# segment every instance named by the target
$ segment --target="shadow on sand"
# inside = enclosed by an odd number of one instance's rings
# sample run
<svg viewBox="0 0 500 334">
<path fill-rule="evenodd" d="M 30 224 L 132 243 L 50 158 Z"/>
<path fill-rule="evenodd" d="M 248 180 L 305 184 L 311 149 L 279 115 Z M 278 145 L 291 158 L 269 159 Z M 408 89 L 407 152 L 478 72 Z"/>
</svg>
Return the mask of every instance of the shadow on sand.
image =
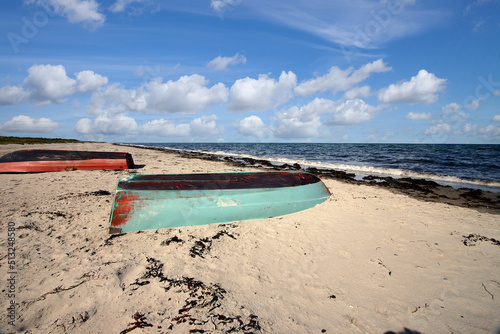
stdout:
<svg viewBox="0 0 500 334">
<path fill-rule="evenodd" d="M 407 328 L 405 328 L 401 331 L 396 332 L 392 331 L 388 331 L 383 334 L 422 334 L 421 332 L 412 330 Z"/>
</svg>

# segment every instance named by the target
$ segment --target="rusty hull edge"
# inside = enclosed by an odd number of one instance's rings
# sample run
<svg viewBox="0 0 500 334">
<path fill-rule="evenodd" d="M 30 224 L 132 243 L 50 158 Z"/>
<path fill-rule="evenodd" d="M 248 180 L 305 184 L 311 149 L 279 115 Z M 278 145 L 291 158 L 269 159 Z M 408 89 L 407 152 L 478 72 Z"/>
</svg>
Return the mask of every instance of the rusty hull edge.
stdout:
<svg viewBox="0 0 500 334">
<path fill-rule="evenodd" d="M 214 190 L 276 188 L 296 187 L 321 182 L 319 178 L 313 174 L 301 172 L 257 172 L 239 173 L 213 173 L 191 174 L 175 174 L 153 175 L 134 175 L 133 178 L 118 182 L 118 188 L 121 190 L 128 190 L 132 191 L 143 190 L 174 191 L 172 190 Z"/>
</svg>

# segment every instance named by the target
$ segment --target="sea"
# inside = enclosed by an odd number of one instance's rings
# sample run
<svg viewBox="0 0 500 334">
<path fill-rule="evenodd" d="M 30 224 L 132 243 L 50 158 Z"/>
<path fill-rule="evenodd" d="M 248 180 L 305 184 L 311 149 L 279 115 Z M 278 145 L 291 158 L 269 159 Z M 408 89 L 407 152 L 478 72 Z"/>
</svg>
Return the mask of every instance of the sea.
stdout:
<svg viewBox="0 0 500 334">
<path fill-rule="evenodd" d="M 443 185 L 447 185 L 457 188 L 470 188 L 496 192 L 500 192 L 500 145 L 437 144 L 358 144 L 336 143 L 135 143 L 135 145 L 166 148 L 183 152 L 201 152 L 220 157 L 229 156 L 233 158 L 250 158 L 267 160 L 276 165 L 297 163 L 304 167 L 312 167 L 338 170 L 356 174 L 357 180 L 369 175 L 399 178 L 406 177 L 431 180 Z"/>
</svg>

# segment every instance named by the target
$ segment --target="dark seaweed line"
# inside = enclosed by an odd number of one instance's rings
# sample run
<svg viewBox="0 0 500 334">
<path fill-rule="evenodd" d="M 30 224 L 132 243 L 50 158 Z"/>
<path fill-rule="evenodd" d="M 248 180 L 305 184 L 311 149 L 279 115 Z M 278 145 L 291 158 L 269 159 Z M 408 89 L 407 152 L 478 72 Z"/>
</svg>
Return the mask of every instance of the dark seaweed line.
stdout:
<svg viewBox="0 0 500 334">
<path fill-rule="evenodd" d="M 227 291 L 218 284 L 212 284 L 208 285 L 191 277 L 183 277 L 180 279 L 166 277 L 163 272 L 164 264 L 153 258 L 147 257 L 148 266 L 143 276 L 130 285 L 136 287 L 132 290 L 136 290 L 143 286 L 150 284 L 150 279 L 157 279 L 162 283 L 169 283 L 162 288 L 167 292 L 176 287 L 180 291 L 188 294 L 188 298 L 185 301 L 184 305 L 178 310 L 179 316 L 172 318 L 168 329 L 171 330 L 178 324 L 187 323 L 191 326 L 202 326 L 211 321 L 217 332 L 224 332 L 228 333 L 233 332 L 256 333 L 262 331 L 257 316 L 251 313 L 248 317 L 236 316 L 228 316 L 213 312 L 222 305 L 221 304 Z M 207 310 L 208 320 L 204 320 L 198 319 L 191 314 L 195 310 Z M 189 331 L 192 333 L 206 333 L 212 331 L 198 328 L 194 328 Z M 135 329 L 135 323 L 132 323 L 133 327 L 129 328 L 131 330 Z M 139 320 L 145 322 L 145 317 Z M 126 329 L 121 333 L 127 333 Z"/>
</svg>

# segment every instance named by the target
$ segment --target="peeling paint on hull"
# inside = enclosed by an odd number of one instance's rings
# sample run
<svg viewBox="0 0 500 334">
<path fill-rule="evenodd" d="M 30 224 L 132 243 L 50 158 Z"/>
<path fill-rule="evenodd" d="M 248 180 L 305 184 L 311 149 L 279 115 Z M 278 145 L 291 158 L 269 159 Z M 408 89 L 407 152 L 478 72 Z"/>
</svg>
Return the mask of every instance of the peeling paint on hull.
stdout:
<svg viewBox="0 0 500 334">
<path fill-rule="evenodd" d="M 200 225 L 274 217 L 307 209 L 325 201 L 331 194 L 320 179 L 311 174 L 299 172 L 251 172 L 245 173 L 183 174 L 161 175 L 133 175 L 123 179 L 118 182 L 110 219 L 110 233 L 119 233 L 153 229 Z"/>
</svg>

